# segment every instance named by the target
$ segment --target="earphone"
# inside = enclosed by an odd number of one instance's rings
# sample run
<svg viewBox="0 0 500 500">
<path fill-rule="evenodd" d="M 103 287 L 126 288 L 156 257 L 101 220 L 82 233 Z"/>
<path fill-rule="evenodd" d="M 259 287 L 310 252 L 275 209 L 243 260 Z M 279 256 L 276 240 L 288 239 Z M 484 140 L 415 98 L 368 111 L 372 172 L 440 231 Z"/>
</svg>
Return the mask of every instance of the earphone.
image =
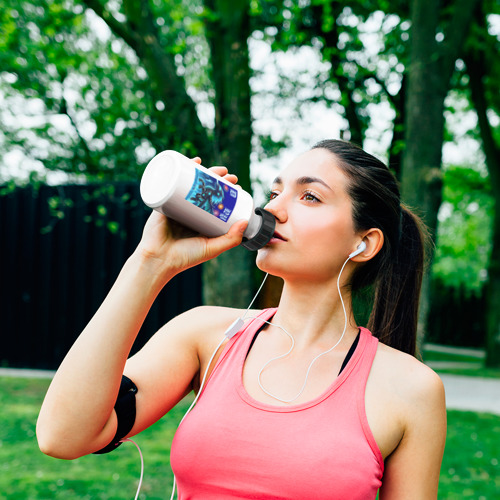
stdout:
<svg viewBox="0 0 500 500">
<path fill-rule="evenodd" d="M 349 255 L 349 259 L 351 259 L 366 250 L 367 245 L 366 244 L 363 240 L 358 246 L 356 250 L 350 254 Z"/>
</svg>

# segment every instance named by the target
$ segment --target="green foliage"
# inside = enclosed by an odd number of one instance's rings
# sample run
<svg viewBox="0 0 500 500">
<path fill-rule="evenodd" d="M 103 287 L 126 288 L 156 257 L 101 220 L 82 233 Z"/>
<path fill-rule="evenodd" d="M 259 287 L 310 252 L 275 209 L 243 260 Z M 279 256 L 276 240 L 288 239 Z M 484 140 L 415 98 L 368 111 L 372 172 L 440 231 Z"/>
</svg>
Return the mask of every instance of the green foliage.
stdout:
<svg viewBox="0 0 500 500">
<path fill-rule="evenodd" d="M 12 146 L 20 148 L 28 158 L 41 161 L 46 169 L 85 174 L 98 178 L 109 176 L 128 177 L 136 168 L 131 159 L 135 157 L 134 151 L 149 134 L 147 124 L 151 122 L 147 97 L 145 76 L 138 73 L 132 53 L 121 43 L 92 29 L 90 17 L 86 15 L 82 5 L 70 2 L 43 0 L 36 6 L 30 2 L 19 0 L 11 3 L 11 8 L 4 11 L 3 15 L 14 19 L 17 25 L 15 32 L 3 33 L 0 42 L 2 87 L 9 109 L 5 114 L 22 116 L 30 109 L 35 121 L 28 134 L 22 121 L 2 120 L 4 133 L 10 140 Z"/>
<path fill-rule="evenodd" d="M 301 104 L 308 100 L 314 102 L 321 101 L 345 118 L 348 124 L 343 132 L 355 142 L 362 143 L 373 119 L 371 105 L 387 101 L 397 113 L 401 113 L 402 99 L 398 97 L 407 61 L 409 23 L 406 19 L 407 8 L 404 2 L 386 2 L 358 1 L 346 3 L 319 0 L 308 2 L 296 1 L 282 2 L 260 2 L 254 10 L 256 30 L 261 30 L 263 37 L 271 43 L 273 52 L 291 52 L 307 45 L 318 52 L 321 61 L 330 67 L 324 79 L 317 80 L 307 94 L 302 91 L 300 75 L 282 77 L 275 99 L 279 102 L 282 98 L 293 94 L 305 96 Z M 286 77 L 288 84 L 282 82 Z M 282 88 L 289 88 L 285 93 Z"/>
<path fill-rule="evenodd" d="M 263 160 L 278 155 L 281 149 L 285 148 L 289 143 L 289 139 L 287 136 L 283 137 L 279 140 L 274 140 L 272 136 L 268 134 L 261 134 L 257 136 L 258 144 L 256 148 L 257 156 L 259 160 Z"/>
<path fill-rule="evenodd" d="M 165 144 L 165 127 L 175 128 L 175 116 L 169 113 L 170 103 L 160 101 L 154 92 L 151 80 L 136 52 L 122 39 L 113 34 L 100 17 L 78 0 L 14 0 L 0 12 L 0 91 L 4 101 L 0 109 L 0 135 L 3 139 L 2 153 L 20 151 L 31 164 L 41 163 L 46 170 L 61 171 L 94 180 L 138 179 L 142 165 L 158 151 L 168 146 L 183 150 L 182 139 L 176 130 L 179 144 Z M 199 1 L 184 2 L 153 2 L 158 30 L 166 53 L 170 53 L 178 64 L 178 71 L 184 74 L 190 85 L 209 100 L 211 89 L 210 82 L 204 69 L 208 63 L 206 44 L 203 38 L 202 8 Z M 114 11 L 111 2 L 108 7 L 118 19 L 125 14 L 119 9 Z M 189 131 L 184 131 L 185 137 L 190 137 Z"/>
<path fill-rule="evenodd" d="M 462 288 L 469 293 L 478 293 L 486 281 L 489 256 L 491 249 L 491 236 L 494 205 L 488 178 L 484 173 L 472 168 L 455 166 L 445 169 L 444 176 L 443 202 L 439 216 L 440 220 L 435 257 L 433 268 L 433 277 L 449 287 L 457 289 Z"/>
<path fill-rule="evenodd" d="M 209 141 L 218 135 L 213 128 L 215 94 L 209 47 L 206 38 L 206 21 L 214 21 L 224 14 L 207 9 L 203 0 L 152 0 L 148 2 L 77 0 L 11 0 L 0 12 L 0 155 L 19 150 L 34 165 L 42 165 L 46 171 L 62 171 L 88 180 L 137 179 L 145 163 L 160 149 L 172 148 L 188 153 L 197 152 L 193 118 L 179 126 L 175 106 L 184 106 L 175 94 L 169 99 L 159 91 L 176 75 L 194 103 L 209 111 L 203 119 Z M 409 65 L 408 56 L 410 31 L 408 1 L 355 0 L 350 2 L 323 0 L 249 0 L 253 37 L 270 42 L 274 55 L 308 46 L 317 53 L 324 64 L 320 74 L 313 79 L 304 72 L 277 75 L 277 86 L 271 92 L 271 107 L 293 109 L 296 117 L 307 114 L 307 104 L 321 102 L 346 119 L 345 136 L 362 142 L 376 117 L 371 106 L 388 101 L 398 119 L 402 116 L 404 97 L 401 88 Z M 434 275 L 448 286 L 466 289 L 470 294 L 480 289 L 487 276 L 492 203 L 485 177 L 483 187 L 475 187 L 474 173 L 451 168 L 445 174 L 445 200 L 442 208 Z M 484 52 L 489 71 L 484 81 L 493 124 L 498 119 L 500 104 L 496 83 L 500 74 L 497 54 L 499 40 L 475 23 L 466 44 Z M 160 54 L 172 62 L 175 75 L 157 77 L 130 35 L 159 42 Z M 253 139 L 255 158 L 273 156 L 290 144 L 289 132 L 284 125 L 282 136 L 256 132 Z M 451 84 L 458 89 L 449 96 L 447 113 L 455 113 L 454 105 L 466 101 L 468 80 L 464 67 L 458 64 Z M 145 8 L 154 20 L 152 32 L 144 34 L 131 14 Z M 402 121 L 395 121 L 393 130 L 401 136 L 394 138 L 390 153 L 398 156 L 404 149 Z M 441 10 L 439 34 L 445 33 L 453 13 L 454 1 Z M 112 232 L 121 231 L 98 207 L 94 220 Z M 51 209 L 56 220 L 64 216 L 65 204 L 54 199 Z M 483 1 L 483 12 L 499 15 L 498 1 Z M 110 29 L 112 18 L 122 30 L 131 28 L 128 37 Z M 92 4 L 105 7 L 100 18 Z M 472 126 L 469 134 L 478 140 L 478 132 Z M 497 125 L 493 131 L 498 141 L 500 129 Z M 41 181 L 34 173 L 29 181 Z M 439 37 L 436 48 L 446 42 Z M 446 140 L 454 139 L 449 130 Z"/>
</svg>

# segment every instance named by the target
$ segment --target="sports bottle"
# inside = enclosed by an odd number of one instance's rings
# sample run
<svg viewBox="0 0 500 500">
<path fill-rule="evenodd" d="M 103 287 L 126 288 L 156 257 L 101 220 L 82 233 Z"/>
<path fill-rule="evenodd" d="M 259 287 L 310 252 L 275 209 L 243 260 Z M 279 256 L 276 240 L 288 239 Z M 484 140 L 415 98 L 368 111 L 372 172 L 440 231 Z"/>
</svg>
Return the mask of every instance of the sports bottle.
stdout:
<svg viewBox="0 0 500 500">
<path fill-rule="evenodd" d="M 261 208 L 255 208 L 253 199 L 249 193 L 225 180 L 194 161 L 173 150 L 168 150 L 160 153 L 151 160 L 144 171 L 140 185 L 140 193 L 145 204 L 187 227 L 208 237 L 224 235 L 235 221 L 244 219 L 249 222 L 244 234 L 242 245 L 250 250 L 257 250 L 266 245 L 274 234 L 275 218 L 271 213 Z"/>
</svg>

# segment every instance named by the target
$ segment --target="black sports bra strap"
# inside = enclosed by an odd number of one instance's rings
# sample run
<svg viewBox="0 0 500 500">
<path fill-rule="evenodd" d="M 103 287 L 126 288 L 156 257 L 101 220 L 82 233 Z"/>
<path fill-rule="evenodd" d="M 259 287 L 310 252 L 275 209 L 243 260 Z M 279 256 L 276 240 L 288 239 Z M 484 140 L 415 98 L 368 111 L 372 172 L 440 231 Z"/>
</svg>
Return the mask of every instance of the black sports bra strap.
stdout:
<svg viewBox="0 0 500 500">
<path fill-rule="evenodd" d="M 340 369 L 339 374 L 343 371 L 346 366 L 354 353 L 357 346 L 359 342 L 360 336 L 360 330 L 358 330 L 358 333 L 346 356 Z"/>
</svg>

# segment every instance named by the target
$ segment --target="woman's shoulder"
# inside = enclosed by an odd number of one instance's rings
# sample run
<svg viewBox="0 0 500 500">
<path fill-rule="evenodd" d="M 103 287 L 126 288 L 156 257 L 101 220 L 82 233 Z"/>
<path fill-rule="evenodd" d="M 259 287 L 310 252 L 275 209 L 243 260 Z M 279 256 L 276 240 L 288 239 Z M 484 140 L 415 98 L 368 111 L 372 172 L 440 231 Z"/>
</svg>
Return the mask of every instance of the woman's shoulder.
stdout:
<svg viewBox="0 0 500 500">
<path fill-rule="evenodd" d="M 240 318 L 252 318 L 263 312 L 259 310 L 251 310 L 247 311 L 243 309 L 219 306 L 204 305 L 196 307 L 185 312 L 170 321 L 171 326 L 182 325 L 183 330 L 188 331 L 193 335 L 209 339 L 212 335 L 216 336 L 224 334 L 228 328 Z"/>
<path fill-rule="evenodd" d="M 260 314 L 263 311 L 253 310 L 247 311 L 243 309 L 217 306 L 200 306 L 187 311 L 173 320 L 179 323 L 187 334 L 188 340 L 196 350 L 201 363 L 200 368 L 200 374 L 205 372 L 209 360 L 212 356 L 216 347 L 219 346 L 219 353 L 220 353 L 232 335 L 226 334 L 231 329 L 233 334 L 242 328 L 252 318 Z M 244 322 L 237 320 L 242 318 L 247 318 Z"/>
<path fill-rule="evenodd" d="M 235 319 L 245 317 L 254 317 L 262 312 L 261 310 L 248 310 L 230 307 L 207 305 L 202 305 L 191 309 L 181 314 L 178 318 L 184 321 L 202 322 L 208 326 L 210 324 L 214 324 L 219 325 L 234 321 Z"/>
<path fill-rule="evenodd" d="M 409 407 L 435 405 L 441 405 L 444 401 L 444 389 L 442 381 L 438 374 L 429 367 L 415 357 L 379 342 L 372 369 L 376 379 L 388 388 L 401 402 L 405 402 Z"/>
</svg>

